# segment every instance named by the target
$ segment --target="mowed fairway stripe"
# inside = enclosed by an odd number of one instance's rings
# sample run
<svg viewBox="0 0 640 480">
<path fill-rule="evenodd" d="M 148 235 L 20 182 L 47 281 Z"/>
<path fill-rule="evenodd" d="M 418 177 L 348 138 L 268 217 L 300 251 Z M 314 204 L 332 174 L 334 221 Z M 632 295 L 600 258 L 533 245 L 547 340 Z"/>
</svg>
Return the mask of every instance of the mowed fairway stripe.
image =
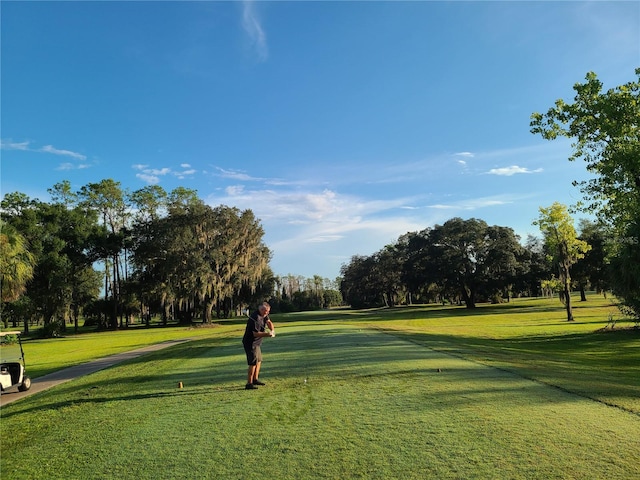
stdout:
<svg viewBox="0 0 640 480">
<path fill-rule="evenodd" d="M 9 478 L 241 478 L 254 479 L 375 478 L 479 478 L 542 479 L 639 478 L 640 468 L 633 452 L 640 451 L 640 417 L 500 370 L 450 356 L 375 330 L 327 322 L 282 325 L 274 339 L 265 339 L 262 379 L 268 384 L 254 391 L 243 390 L 246 368 L 239 338 L 197 340 L 94 375 L 6 407 L 3 417 L 3 432 L 29 422 L 19 441 L 3 441 L 2 472 Z M 184 382 L 184 389 L 177 389 L 177 380 Z M 40 456 L 47 451 L 46 463 Z"/>
<path fill-rule="evenodd" d="M 273 372 L 275 385 L 284 387 L 264 393 L 279 422 L 315 426 L 314 433 L 296 441 L 296 456 L 307 450 L 307 441 L 333 459 L 332 473 L 337 477 L 365 471 L 365 477 L 422 478 L 428 477 L 481 478 L 627 478 L 640 474 L 640 468 L 630 455 L 620 452 L 615 445 L 622 439 L 626 449 L 640 448 L 640 417 L 527 379 L 515 374 L 442 353 L 374 330 L 327 324 L 301 330 L 290 336 L 281 336 L 265 346 L 265 372 Z M 352 455 L 335 458 L 329 445 L 338 446 Z M 292 447 L 282 438 L 282 456 L 285 460 Z M 358 451 L 366 457 L 361 462 Z M 352 470 L 354 461 L 360 468 Z"/>
</svg>

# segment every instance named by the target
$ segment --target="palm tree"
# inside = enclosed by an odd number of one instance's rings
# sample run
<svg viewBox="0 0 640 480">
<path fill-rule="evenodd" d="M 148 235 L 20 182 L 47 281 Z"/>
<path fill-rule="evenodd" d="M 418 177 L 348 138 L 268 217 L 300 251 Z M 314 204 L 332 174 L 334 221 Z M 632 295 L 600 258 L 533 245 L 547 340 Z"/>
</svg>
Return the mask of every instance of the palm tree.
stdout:
<svg viewBox="0 0 640 480">
<path fill-rule="evenodd" d="M 27 282 L 33 277 L 35 262 L 35 258 L 29 251 L 27 247 L 27 243 L 22 235 L 12 226 L 0 220 L 0 262 L 1 296 L 2 302 L 11 302 L 17 300 L 25 291 Z"/>
</svg>

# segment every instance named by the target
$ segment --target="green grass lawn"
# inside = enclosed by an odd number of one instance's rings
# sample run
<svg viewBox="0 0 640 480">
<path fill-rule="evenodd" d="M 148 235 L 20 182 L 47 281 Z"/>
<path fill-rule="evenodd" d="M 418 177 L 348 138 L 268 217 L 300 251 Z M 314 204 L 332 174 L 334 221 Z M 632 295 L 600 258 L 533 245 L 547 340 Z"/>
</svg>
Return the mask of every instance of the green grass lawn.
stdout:
<svg viewBox="0 0 640 480">
<path fill-rule="evenodd" d="M 640 395 L 640 337 L 636 332 L 596 333 L 607 323 L 608 302 L 597 298 L 576 309 L 576 323 L 563 321 L 561 305 L 545 300 L 524 300 L 501 306 L 483 306 L 472 312 L 453 307 L 419 306 L 385 310 L 320 312 L 274 316 L 279 336 L 264 341 L 263 380 L 269 384 L 254 391 L 243 390 L 246 368 L 239 335 L 243 325 L 232 324 L 210 329 L 199 338 L 65 384 L 2 408 L 0 477 L 15 479 L 291 478 L 392 478 L 627 479 L 640 477 L 640 412 L 635 403 Z M 103 334 L 103 344 L 120 332 Z"/>
<path fill-rule="evenodd" d="M 23 346 L 28 373 L 33 379 L 59 370 L 111 355 L 136 349 L 170 340 L 187 339 L 235 334 L 240 327 L 238 322 L 229 322 L 228 325 L 215 324 L 209 327 L 190 328 L 177 326 L 163 328 L 157 327 L 148 329 L 140 326 L 116 331 L 96 332 L 74 334 L 70 333 L 58 338 L 38 339 L 23 339 Z"/>
<path fill-rule="evenodd" d="M 375 325 L 404 338 L 437 350 L 515 372 L 521 375 L 640 414 L 640 329 L 629 329 L 634 323 L 621 321 L 614 330 L 606 329 L 608 316 L 616 311 L 605 298 L 593 296 L 588 302 L 576 304 L 574 308 L 575 322 L 567 323 L 563 306 L 556 300 L 519 300 L 512 305 L 484 306 L 471 312 L 465 309 L 439 309 L 428 313 L 424 308 L 406 308 L 390 317 L 385 313 L 376 320 Z"/>
</svg>

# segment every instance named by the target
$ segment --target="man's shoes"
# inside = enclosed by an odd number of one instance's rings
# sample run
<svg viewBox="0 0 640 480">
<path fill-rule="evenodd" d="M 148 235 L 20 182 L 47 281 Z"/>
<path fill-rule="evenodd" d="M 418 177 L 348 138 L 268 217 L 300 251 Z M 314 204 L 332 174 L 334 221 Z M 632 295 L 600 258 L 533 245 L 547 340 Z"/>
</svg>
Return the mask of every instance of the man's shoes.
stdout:
<svg viewBox="0 0 640 480">
<path fill-rule="evenodd" d="M 250 389 L 257 389 L 257 387 L 256 385 L 251 383 L 247 383 L 245 387 L 245 389 L 249 390 Z"/>
<path fill-rule="evenodd" d="M 253 386 L 263 386 L 267 385 L 265 383 L 260 381 L 257 379 L 253 381 Z"/>
</svg>

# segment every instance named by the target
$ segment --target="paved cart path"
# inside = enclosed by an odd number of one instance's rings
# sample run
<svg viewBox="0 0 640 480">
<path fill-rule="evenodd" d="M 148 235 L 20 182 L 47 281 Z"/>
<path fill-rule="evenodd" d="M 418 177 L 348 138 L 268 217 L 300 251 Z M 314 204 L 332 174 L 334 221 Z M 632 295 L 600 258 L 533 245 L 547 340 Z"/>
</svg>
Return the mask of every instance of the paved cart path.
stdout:
<svg viewBox="0 0 640 480">
<path fill-rule="evenodd" d="M 44 376 L 33 379 L 31 388 L 25 392 L 20 392 L 14 389 L 8 392 L 3 392 L 0 396 L 0 407 L 8 404 L 28 396 L 74 379 L 109 367 L 127 360 L 133 359 L 148 353 L 163 349 L 177 344 L 189 341 L 191 339 L 181 339 L 168 341 L 134 350 L 113 355 L 75 366 L 63 369 Z"/>
</svg>

